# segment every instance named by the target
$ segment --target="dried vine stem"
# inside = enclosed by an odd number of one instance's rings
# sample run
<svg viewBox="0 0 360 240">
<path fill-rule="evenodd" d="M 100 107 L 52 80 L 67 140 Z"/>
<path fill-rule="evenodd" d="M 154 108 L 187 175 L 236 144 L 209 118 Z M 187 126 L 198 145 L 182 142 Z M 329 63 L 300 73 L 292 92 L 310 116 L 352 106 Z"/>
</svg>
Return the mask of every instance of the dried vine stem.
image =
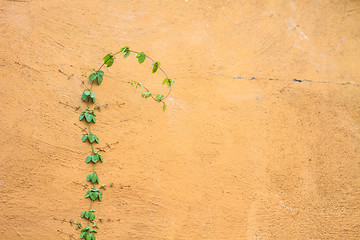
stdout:
<svg viewBox="0 0 360 240">
<path fill-rule="evenodd" d="M 106 189 L 105 185 L 101 185 L 98 189 L 95 184 L 99 184 L 100 180 L 95 170 L 95 164 L 100 161 L 103 162 L 103 156 L 95 150 L 94 145 L 95 143 L 99 143 L 99 138 L 91 132 L 91 124 L 96 124 L 96 113 L 90 109 L 90 104 L 95 102 L 95 95 L 92 91 L 95 80 L 100 85 L 103 80 L 104 72 L 100 70 L 105 66 L 110 67 L 113 65 L 116 55 L 120 54 L 124 54 L 124 58 L 128 57 L 130 53 L 134 53 L 139 63 L 143 63 L 146 58 L 150 59 L 153 63 L 152 73 L 155 73 L 159 68 L 165 76 L 165 78 L 162 83 L 167 85 L 169 89 L 167 95 L 158 94 L 155 96 L 151 93 L 149 89 L 139 82 L 133 81 L 128 83 L 136 87 L 140 87 L 145 90 L 142 94 L 143 99 L 151 97 L 154 101 L 163 103 L 163 110 L 165 111 L 166 107 L 165 100 L 169 95 L 171 91 L 171 88 L 174 83 L 173 79 L 169 79 L 167 74 L 160 66 L 160 62 L 154 60 L 146 55 L 144 52 L 131 51 L 127 46 L 122 48 L 114 54 L 108 54 L 103 58 L 104 62 L 98 69 L 97 71 L 95 70 L 90 74 L 89 79 L 91 82 L 90 89 L 88 86 L 83 92 L 81 99 L 87 102 L 87 108 L 81 112 L 79 119 L 80 121 L 84 119 L 88 124 L 88 132 L 83 133 L 82 142 L 89 141 L 92 150 L 90 155 L 86 157 L 86 163 L 92 163 L 92 172 L 86 177 L 86 181 L 92 183 L 92 187 L 86 192 L 85 197 L 91 199 L 89 209 L 89 210 L 81 212 L 81 217 L 88 220 L 88 226 L 82 228 L 80 221 L 76 225 L 76 229 L 81 229 L 80 239 L 91 240 L 96 240 L 95 233 L 98 231 L 94 228 L 99 228 L 95 221 L 95 210 L 92 210 L 93 202 L 97 200 L 102 201 L 102 196 L 103 194 L 100 188 Z M 103 218 L 99 218 L 100 222 Z"/>
</svg>

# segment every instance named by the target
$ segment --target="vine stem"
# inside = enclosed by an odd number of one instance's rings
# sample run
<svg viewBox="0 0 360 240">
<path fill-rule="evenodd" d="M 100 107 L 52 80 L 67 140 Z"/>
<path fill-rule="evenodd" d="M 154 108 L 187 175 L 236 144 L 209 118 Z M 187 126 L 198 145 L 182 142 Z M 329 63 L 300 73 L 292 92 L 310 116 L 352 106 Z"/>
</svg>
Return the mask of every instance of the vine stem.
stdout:
<svg viewBox="0 0 360 240">
<path fill-rule="evenodd" d="M 165 100 L 170 94 L 172 86 L 171 82 L 170 85 L 169 90 L 165 97 L 162 98 L 161 101 Z M 160 69 L 163 73 L 167 79 L 169 79 L 168 76 L 164 70 L 158 65 L 158 69 Z M 94 79 L 91 83 L 90 88 L 87 87 L 85 83 L 85 85 L 90 91 L 91 92 L 94 82 L 97 79 Z M 89 134 L 92 134 L 91 129 L 91 122 L 88 122 L 88 126 Z M 94 200 L 93 201 L 90 197 L 91 203 L 90 201 L 89 211 L 91 210 Z M 103 63 L 102 64 L 97 71 L 98 73 L 102 68 L 107 62 L 107 61 Z M 93 143 L 91 143 L 92 153 L 93 155 L 95 152 L 95 151 Z M 150 57 L 146 55 L 144 55 L 154 63 L 152 64 L 156 64 L 156 62 Z M 95 168 L 95 164 L 96 163 L 92 162 L 93 168 L 93 173 L 96 174 Z M 123 52 L 119 51 L 112 55 L 112 59 L 113 58 L 118 54 Z M 87 105 L 88 110 L 90 107 L 90 99 L 88 98 Z M 132 50 L 127 49 L 129 50 L 127 51 L 137 54 L 139 54 L 140 53 Z M 140 86 L 144 88 L 146 91 L 150 92 L 150 90 L 141 84 Z M 154 98 L 152 94 L 151 95 L 152 99 L 157 102 L 159 102 Z M 90 226 L 90 219 L 88 219 L 88 223 Z M 95 187 L 95 183 L 92 183 L 93 187 Z"/>
</svg>

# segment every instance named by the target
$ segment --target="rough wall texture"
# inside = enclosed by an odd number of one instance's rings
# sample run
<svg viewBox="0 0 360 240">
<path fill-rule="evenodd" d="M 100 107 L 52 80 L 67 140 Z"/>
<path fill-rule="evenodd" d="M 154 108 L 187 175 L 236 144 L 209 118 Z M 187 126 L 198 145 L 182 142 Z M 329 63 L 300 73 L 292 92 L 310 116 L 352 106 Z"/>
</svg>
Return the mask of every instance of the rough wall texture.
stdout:
<svg viewBox="0 0 360 240">
<path fill-rule="evenodd" d="M 81 142 L 81 129 L 85 124 L 77 120 L 80 110 L 75 111 L 73 107 L 85 107 L 80 98 L 86 80 L 93 67 L 98 67 L 104 54 L 126 45 L 135 50 L 142 50 L 159 61 L 176 83 L 165 114 L 160 105 L 141 99 L 140 93 L 126 83 L 130 79 L 141 81 L 157 91 L 161 90 L 161 74 L 151 75 L 150 62 L 139 65 L 134 57 L 124 60 L 119 57 L 113 67 L 106 70 L 103 85 L 94 89 L 101 108 L 93 131 L 100 137 L 100 147 L 105 147 L 104 163 L 96 166 L 101 182 L 114 187 L 105 190 L 103 203 L 93 206 L 104 219 L 96 239 L 177 240 L 204 239 L 210 240 L 265 239 L 360 239 L 360 157 L 359 153 L 360 139 L 360 67 L 360 2 L 355 0 L 329 1 L 222 1 L 183 1 L 115 0 L 29 1 L 1 0 L 0 5 L 0 137 L 1 154 L 0 201 L 0 239 L 69 239 L 68 234 L 77 234 L 68 221 L 79 221 L 79 213 L 88 208 L 89 202 L 83 198 L 85 178 L 92 168 L 84 162 L 90 146 Z"/>
</svg>

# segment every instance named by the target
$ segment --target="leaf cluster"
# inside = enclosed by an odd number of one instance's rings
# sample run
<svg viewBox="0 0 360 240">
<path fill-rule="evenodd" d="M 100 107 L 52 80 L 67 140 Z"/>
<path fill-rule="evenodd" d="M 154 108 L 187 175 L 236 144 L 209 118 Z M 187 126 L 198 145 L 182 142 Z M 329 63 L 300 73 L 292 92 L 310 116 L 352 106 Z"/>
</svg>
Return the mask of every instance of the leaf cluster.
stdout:
<svg viewBox="0 0 360 240">
<path fill-rule="evenodd" d="M 141 53 L 136 54 L 136 59 L 137 57 L 138 61 L 140 64 L 144 62 L 146 58 L 146 56 L 144 52 L 139 52 Z"/>
<path fill-rule="evenodd" d="M 92 199 L 90 200 L 96 201 L 94 200 L 99 199 L 100 203 L 102 200 L 102 195 L 103 195 L 102 191 L 94 187 L 90 187 L 92 188 L 85 194 L 85 198 L 91 197 L 90 198 Z"/>
<path fill-rule="evenodd" d="M 94 111 L 88 108 L 87 109 L 82 111 L 79 117 L 80 122 L 85 116 L 86 121 L 90 123 L 92 120 L 95 124 L 96 122 L 96 117 L 95 119 L 96 113 Z"/>
<path fill-rule="evenodd" d="M 121 55 L 123 52 L 124 54 L 123 58 L 127 58 L 130 54 L 130 50 L 128 46 L 121 48 L 120 51 Z"/>
<path fill-rule="evenodd" d="M 110 54 L 108 54 L 103 58 L 104 62 L 104 63 L 107 67 L 111 67 L 113 65 L 114 61 L 114 57 L 113 55 L 109 53 Z"/>
<path fill-rule="evenodd" d="M 95 210 L 92 210 L 88 211 L 84 211 L 81 213 L 81 217 L 84 218 L 89 219 L 87 220 L 93 221 L 95 218 Z"/>
<path fill-rule="evenodd" d="M 168 87 L 168 88 L 172 86 L 175 82 L 171 79 L 165 78 L 162 83 L 164 85 L 165 83 Z"/>
<path fill-rule="evenodd" d="M 99 178 L 97 174 L 93 173 L 91 174 L 89 174 L 86 179 L 89 183 L 91 181 L 93 183 L 97 183 L 95 182 L 99 183 Z"/>
<path fill-rule="evenodd" d="M 103 78 L 104 72 L 100 70 L 99 71 L 95 71 L 95 69 L 92 74 L 89 75 L 89 80 L 92 81 L 96 80 L 97 78 L 97 82 L 99 86 L 103 80 Z"/>
<path fill-rule="evenodd" d="M 86 163 L 90 163 L 91 162 L 96 163 L 100 160 L 102 162 L 103 162 L 103 158 L 100 153 L 94 152 L 94 154 L 92 155 L 87 156 L 86 159 Z"/>
<path fill-rule="evenodd" d="M 91 143 L 95 142 L 94 141 L 98 143 L 99 143 L 99 138 L 95 135 L 91 133 L 83 133 L 82 141 L 85 142 L 87 140 Z"/>
<path fill-rule="evenodd" d="M 95 232 L 96 234 L 97 230 L 93 229 L 88 226 L 86 227 L 81 230 L 80 239 L 91 240 L 96 240 L 96 238 L 94 234 Z"/>
<path fill-rule="evenodd" d="M 95 100 L 95 94 L 90 92 L 92 91 L 89 89 L 85 89 L 83 93 L 81 99 L 82 97 L 83 102 L 84 101 L 88 99 L 91 99 L 94 104 Z"/>
</svg>

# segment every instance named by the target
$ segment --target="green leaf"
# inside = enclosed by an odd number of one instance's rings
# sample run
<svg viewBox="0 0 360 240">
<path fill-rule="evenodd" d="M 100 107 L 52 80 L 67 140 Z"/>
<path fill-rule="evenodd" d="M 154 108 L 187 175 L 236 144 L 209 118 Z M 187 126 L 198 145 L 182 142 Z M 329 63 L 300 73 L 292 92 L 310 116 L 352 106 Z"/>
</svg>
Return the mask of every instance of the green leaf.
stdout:
<svg viewBox="0 0 360 240">
<path fill-rule="evenodd" d="M 80 239 L 82 239 L 85 235 L 87 232 L 83 231 L 80 235 Z"/>
<path fill-rule="evenodd" d="M 92 98 L 95 102 L 95 94 L 93 92 L 90 96 L 90 98 Z"/>
<path fill-rule="evenodd" d="M 93 155 L 92 157 L 92 161 L 95 163 L 99 161 L 99 156 L 97 155 Z"/>
<path fill-rule="evenodd" d="M 172 86 L 175 82 L 171 79 L 169 79 L 169 81 L 168 88 Z"/>
<path fill-rule="evenodd" d="M 155 98 L 156 101 L 161 101 L 163 97 L 163 95 L 162 94 L 158 94 Z"/>
<path fill-rule="evenodd" d="M 168 85 L 169 83 L 169 79 L 167 78 L 165 78 L 162 83 L 163 85 L 166 84 Z"/>
<path fill-rule="evenodd" d="M 95 135 L 91 134 L 88 134 L 88 141 L 89 139 L 90 143 L 93 143 L 95 140 Z"/>
<path fill-rule="evenodd" d="M 87 181 L 89 182 L 91 179 L 91 175 L 93 174 L 89 174 L 86 178 Z"/>
<path fill-rule="evenodd" d="M 137 53 L 136 58 L 138 58 L 138 62 L 141 63 L 143 63 L 145 61 L 146 55 L 142 52 L 138 54 Z"/>
<path fill-rule="evenodd" d="M 163 111 L 167 110 L 166 109 L 166 105 L 164 101 L 163 103 Z"/>
<path fill-rule="evenodd" d="M 95 124 L 96 123 L 96 119 L 94 115 L 92 118 L 92 120 Z"/>
<path fill-rule="evenodd" d="M 91 192 L 90 190 L 85 194 L 85 198 L 89 197 Z"/>
<path fill-rule="evenodd" d="M 96 200 L 98 198 L 99 194 L 98 192 L 92 192 L 90 193 L 90 197 L 92 200 Z"/>
<path fill-rule="evenodd" d="M 88 96 L 91 94 L 91 91 L 87 89 L 84 91 L 84 93 L 87 97 Z"/>
<path fill-rule="evenodd" d="M 102 193 L 98 195 L 99 201 L 102 202 Z"/>
<path fill-rule="evenodd" d="M 103 162 L 103 158 L 99 153 L 99 158 L 101 162 Z"/>
<path fill-rule="evenodd" d="M 87 233 L 85 236 L 85 240 L 91 240 L 91 235 L 89 235 L 93 233 Z"/>
<path fill-rule="evenodd" d="M 100 70 L 101 71 L 96 72 L 99 73 L 97 74 L 103 76 L 104 74 L 104 72 Z"/>
<path fill-rule="evenodd" d="M 123 58 L 127 58 L 130 54 L 130 51 L 126 51 L 126 52 L 123 57 Z"/>
<path fill-rule="evenodd" d="M 111 67 L 113 65 L 114 61 L 114 60 L 112 57 L 109 61 L 108 59 L 107 66 L 107 67 Z"/>
<path fill-rule="evenodd" d="M 84 115 L 85 117 L 84 112 L 82 112 L 79 117 L 80 122 L 84 117 Z"/>
<path fill-rule="evenodd" d="M 94 234 L 93 233 L 89 233 L 88 236 L 89 236 L 89 240 L 95 240 L 96 239 Z"/>
<path fill-rule="evenodd" d="M 103 80 L 103 77 L 100 75 L 98 75 L 97 80 L 98 85 L 100 85 Z M 111 65 L 110 64 L 110 66 L 111 66 Z M 108 65 L 108 67 L 109 67 L 109 66 Z"/>
<path fill-rule="evenodd" d="M 95 139 L 96 142 L 99 143 L 99 141 L 98 137 L 94 135 Z"/>
<path fill-rule="evenodd" d="M 99 182 L 99 177 L 95 174 L 96 176 L 96 180 L 98 184 Z"/>
<path fill-rule="evenodd" d="M 91 74 L 90 73 L 89 79 L 90 81 L 94 81 L 96 79 L 97 75 L 95 72 Z"/>
<path fill-rule="evenodd" d="M 84 93 L 83 93 L 81 99 L 82 97 L 83 102 L 84 101 L 87 99 L 87 95 Z"/>
<path fill-rule="evenodd" d="M 91 221 L 95 219 L 95 214 L 92 212 L 90 212 L 89 215 L 89 220 Z"/>
<path fill-rule="evenodd" d="M 105 64 L 106 64 L 107 61 L 112 57 L 110 53 L 106 55 L 103 59 Z"/>
<path fill-rule="evenodd" d="M 87 218 L 89 218 L 89 213 L 91 212 L 87 211 L 85 213 L 85 218 L 89 219 Z"/>
<path fill-rule="evenodd" d="M 82 136 L 82 141 L 85 142 L 88 137 L 87 133 L 86 135 L 85 133 L 83 137 Z"/>
<path fill-rule="evenodd" d="M 151 93 L 148 91 L 144 91 L 146 92 L 142 92 L 142 96 L 143 98 L 147 95 Z"/>
<path fill-rule="evenodd" d="M 86 163 L 88 163 L 92 160 L 92 156 L 90 155 L 91 156 L 87 156 L 86 159 Z"/>
<path fill-rule="evenodd" d="M 108 67 L 112 66 L 113 62 L 114 64 L 114 59 L 112 55 L 111 54 L 107 54 L 103 59 L 104 60 L 104 64 L 108 65 L 106 66 Z"/>
<path fill-rule="evenodd" d="M 121 54 L 122 53 L 130 51 L 129 50 L 129 48 L 130 47 L 126 46 L 120 49 Z"/>
<path fill-rule="evenodd" d="M 92 115 L 87 112 L 85 113 L 85 117 L 87 121 L 87 122 L 91 122 L 93 117 L 93 115 Z"/>
<path fill-rule="evenodd" d="M 153 65 L 152 73 L 155 73 L 160 65 L 160 62 L 156 61 Z"/>
<path fill-rule="evenodd" d="M 85 212 L 87 211 L 83 211 L 81 214 L 81 217 L 84 217 L 85 216 Z"/>
<path fill-rule="evenodd" d="M 95 174 L 91 174 L 91 178 L 90 176 L 91 180 L 91 182 L 94 183 L 96 182 L 96 175 Z"/>
</svg>

